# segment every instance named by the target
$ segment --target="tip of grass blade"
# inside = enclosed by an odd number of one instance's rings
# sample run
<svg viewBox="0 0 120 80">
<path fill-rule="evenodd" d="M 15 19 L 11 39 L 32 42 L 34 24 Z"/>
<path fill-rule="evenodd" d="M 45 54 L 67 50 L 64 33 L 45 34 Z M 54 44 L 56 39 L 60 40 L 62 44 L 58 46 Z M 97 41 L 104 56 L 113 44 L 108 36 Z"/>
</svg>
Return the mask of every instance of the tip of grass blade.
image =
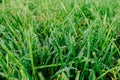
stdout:
<svg viewBox="0 0 120 80">
<path fill-rule="evenodd" d="M 79 80 L 80 75 L 80 71 L 77 71 L 76 77 L 75 80 Z"/>
<path fill-rule="evenodd" d="M 45 78 L 41 72 L 40 71 L 38 75 L 40 79 L 41 80 L 45 80 Z"/>
</svg>

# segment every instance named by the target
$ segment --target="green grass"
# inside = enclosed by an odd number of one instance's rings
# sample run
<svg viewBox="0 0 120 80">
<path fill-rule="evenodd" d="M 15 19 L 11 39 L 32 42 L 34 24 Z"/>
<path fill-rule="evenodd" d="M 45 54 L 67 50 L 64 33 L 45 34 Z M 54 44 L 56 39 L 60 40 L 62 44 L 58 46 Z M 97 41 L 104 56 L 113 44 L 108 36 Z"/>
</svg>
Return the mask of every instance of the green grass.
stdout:
<svg viewBox="0 0 120 80">
<path fill-rule="evenodd" d="M 118 0 L 60 0 L 0 0 L 0 80 L 120 80 L 120 1 Z"/>
</svg>

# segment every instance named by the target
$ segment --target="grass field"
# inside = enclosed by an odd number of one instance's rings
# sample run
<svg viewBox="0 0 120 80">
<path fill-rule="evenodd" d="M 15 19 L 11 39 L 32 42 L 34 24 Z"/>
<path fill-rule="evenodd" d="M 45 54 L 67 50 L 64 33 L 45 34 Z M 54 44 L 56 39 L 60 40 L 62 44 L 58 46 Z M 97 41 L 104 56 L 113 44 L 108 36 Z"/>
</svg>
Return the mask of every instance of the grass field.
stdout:
<svg viewBox="0 0 120 80">
<path fill-rule="evenodd" d="M 120 0 L 0 0 L 0 80 L 120 80 Z"/>
</svg>

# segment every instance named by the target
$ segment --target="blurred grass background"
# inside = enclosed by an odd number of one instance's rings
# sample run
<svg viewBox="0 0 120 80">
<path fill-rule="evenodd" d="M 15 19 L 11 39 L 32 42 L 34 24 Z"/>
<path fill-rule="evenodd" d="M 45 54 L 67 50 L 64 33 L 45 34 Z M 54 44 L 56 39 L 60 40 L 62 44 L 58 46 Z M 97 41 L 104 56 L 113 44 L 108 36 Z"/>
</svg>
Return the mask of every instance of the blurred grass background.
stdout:
<svg viewBox="0 0 120 80">
<path fill-rule="evenodd" d="M 120 21 L 120 1 L 118 0 L 60 0 L 4 0 L 0 0 L 0 79 L 3 80 L 119 80 L 120 78 Z"/>
</svg>

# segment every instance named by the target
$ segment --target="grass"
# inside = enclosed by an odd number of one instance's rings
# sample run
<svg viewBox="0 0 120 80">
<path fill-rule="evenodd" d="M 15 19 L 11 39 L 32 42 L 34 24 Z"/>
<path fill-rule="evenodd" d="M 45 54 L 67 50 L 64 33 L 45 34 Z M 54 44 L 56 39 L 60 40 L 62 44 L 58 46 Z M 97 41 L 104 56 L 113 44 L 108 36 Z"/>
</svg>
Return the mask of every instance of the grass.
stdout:
<svg viewBox="0 0 120 80">
<path fill-rule="evenodd" d="M 68 0 L 11 0 L 0 0 L 0 79 L 3 80 L 119 80 L 120 78 L 120 30 L 120 1 L 118 0 Z"/>
</svg>

